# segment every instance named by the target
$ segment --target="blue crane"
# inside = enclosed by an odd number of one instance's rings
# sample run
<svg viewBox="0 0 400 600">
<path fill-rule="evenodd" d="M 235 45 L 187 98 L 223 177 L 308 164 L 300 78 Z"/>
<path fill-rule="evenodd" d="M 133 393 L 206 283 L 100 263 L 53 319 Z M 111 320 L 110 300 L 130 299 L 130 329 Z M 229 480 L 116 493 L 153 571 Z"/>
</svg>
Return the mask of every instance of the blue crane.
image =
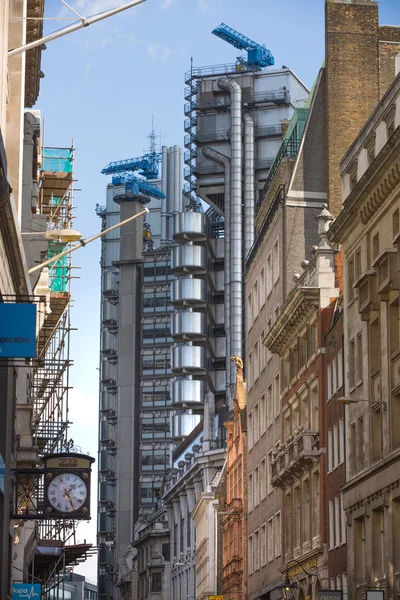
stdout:
<svg viewBox="0 0 400 600">
<path fill-rule="evenodd" d="M 115 185 L 124 184 L 126 192 L 155 198 L 165 198 L 165 194 L 154 184 L 147 180 L 158 178 L 159 169 L 159 163 L 161 159 L 161 153 L 151 152 L 140 157 L 118 161 L 111 162 L 100 172 L 103 174 L 113 174 L 112 183 Z M 142 177 L 134 176 L 134 171 L 138 171 Z"/>
<path fill-rule="evenodd" d="M 101 174 L 115 174 L 125 172 L 132 172 L 139 171 L 139 174 L 148 179 L 155 179 L 158 177 L 159 169 L 159 164 L 161 160 L 161 153 L 157 152 L 152 152 L 135 158 L 112 162 L 102 169 Z"/>
<path fill-rule="evenodd" d="M 274 65 L 274 58 L 271 52 L 263 46 L 257 43 L 230 27 L 223 23 L 222 23 L 211 32 L 213 34 L 239 49 L 248 51 L 247 62 L 243 61 L 245 67 L 253 67 L 257 70 L 260 70 L 265 67 Z"/>
</svg>

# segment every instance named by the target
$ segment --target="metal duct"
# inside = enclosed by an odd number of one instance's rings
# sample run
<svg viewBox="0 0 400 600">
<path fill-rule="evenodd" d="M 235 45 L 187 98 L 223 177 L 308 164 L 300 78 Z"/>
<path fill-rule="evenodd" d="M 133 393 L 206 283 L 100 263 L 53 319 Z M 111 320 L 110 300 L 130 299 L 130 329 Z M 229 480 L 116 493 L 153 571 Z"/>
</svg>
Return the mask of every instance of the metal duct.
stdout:
<svg viewBox="0 0 400 600">
<path fill-rule="evenodd" d="M 231 190 L 230 217 L 228 231 L 230 238 L 230 293 L 231 329 L 230 350 L 232 355 L 242 357 L 243 339 L 242 329 L 243 309 L 243 252 L 242 245 L 243 241 L 242 228 L 242 122 L 241 89 L 237 82 L 226 79 L 219 79 L 217 83 L 220 89 L 229 91 L 231 98 Z"/>
<path fill-rule="evenodd" d="M 173 205 L 174 199 L 174 151 L 173 147 L 168 147 L 167 164 L 167 204 L 168 222 L 168 226 L 167 233 L 168 239 L 172 239 L 173 231 L 173 227 L 171 215 L 172 215 L 174 209 Z"/>
<path fill-rule="evenodd" d="M 244 257 L 246 258 L 254 242 L 254 219 L 255 197 L 255 179 L 254 160 L 255 156 L 254 141 L 254 121 L 250 113 L 244 114 L 244 226 L 245 230 L 244 235 Z"/>
<path fill-rule="evenodd" d="M 180 203 L 181 190 L 179 189 L 180 183 L 180 171 L 181 173 L 180 154 L 181 150 L 179 145 L 175 145 L 174 148 L 174 199 L 173 210 L 174 214 L 181 212 Z"/>
<path fill-rule="evenodd" d="M 161 190 L 165 194 L 165 198 L 161 198 L 161 243 L 164 244 L 167 240 L 167 188 L 168 172 L 167 174 L 168 166 L 168 149 L 166 146 L 162 146 L 162 161 Z"/>
<path fill-rule="evenodd" d="M 231 338 L 230 327 L 231 323 L 230 298 L 230 279 L 231 275 L 230 262 L 230 235 L 229 228 L 230 218 L 231 184 L 231 161 L 228 157 L 210 148 L 203 148 L 203 155 L 207 158 L 224 166 L 224 212 L 225 224 L 224 247 L 224 259 L 225 263 L 224 270 L 224 311 L 226 344 L 226 387 L 229 407 L 231 408 L 231 398 L 230 389 L 231 383 L 235 380 L 232 376 L 232 364 L 230 360 L 231 354 Z"/>
</svg>

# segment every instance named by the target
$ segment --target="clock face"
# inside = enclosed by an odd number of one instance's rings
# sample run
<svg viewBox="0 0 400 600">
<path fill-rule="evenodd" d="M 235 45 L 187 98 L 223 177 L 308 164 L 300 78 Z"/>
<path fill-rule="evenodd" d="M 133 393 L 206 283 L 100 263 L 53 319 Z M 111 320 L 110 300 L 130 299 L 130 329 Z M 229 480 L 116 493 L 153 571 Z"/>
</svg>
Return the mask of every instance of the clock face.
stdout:
<svg viewBox="0 0 400 600">
<path fill-rule="evenodd" d="M 51 505 L 58 511 L 66 513 L 70 513 L 81 509 L 87 498 L 87 488 L 85 482 L 77 475 L 73 473 L 63 473 L 54 477 L 52 481 L 49 484 L 47 492 L 48 499 Z"/>
</svg>

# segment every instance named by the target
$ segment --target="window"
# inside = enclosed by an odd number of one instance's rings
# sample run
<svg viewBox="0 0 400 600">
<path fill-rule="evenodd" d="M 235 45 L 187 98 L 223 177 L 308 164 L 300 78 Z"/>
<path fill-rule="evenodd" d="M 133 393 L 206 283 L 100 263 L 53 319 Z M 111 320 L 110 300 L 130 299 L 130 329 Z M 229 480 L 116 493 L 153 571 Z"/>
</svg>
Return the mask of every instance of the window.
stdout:
<svg viewBox="0 0 400 600">
<path fill-rule="evenodd" d="M 259 418 L 259 407 L 258 403 L 257 403 L 254 408 L 254 415 L 253 419 L 254 431 L 253 436 L 254 444 L 256 444 L 259 440 L 259 429 L 260 425 Z"/>
<path fill-rule="evenodd" d="M 254 469 L 253 490 L 253 505 L 254 507 L 259 505 L 259 494 L 260 490 L 259 475 L 259 468 L 258 466 Z"/>
<path fill-rule="evenodd" d="M 266 418 L 266 414 L 267 409 L 266 404 L 266 396 L 267 395 L 263 394 L 260 399 L 260 438 L 266 431 L 266 427 L 267 423 Z"/>
<path fill-rule="evenodd" d="M 258 317 L 259 313 L 259 303 L 258 286 L 258 282 L 256 281 L 253 288 L 253 320 L 252 318 L 253 323 L 255 322 Z"/>
<path fill-rule="evenodd" d="M 379 233 L 376 233 L 372 240 L 372 259 L 374 259 L 378 256 L 379 252 Z"/>
<path fill-rule="evenodd" d="M 340 419 L 339 422 L 339 464 L 343 464 L 344 462 L 344 448 L 345 443 L 344 432 L 344 423 L 343 419 Z"/>
<path fill-rule="evenodd" d="M 328 473 L 332 471 L 332 429 L 329 429 L 328 432 L 327 454 L 328 464 Z"/>
<path fill-rule="evenodd" d="M 260 295 L 260 308 L 264 307 L 265 301 L 265 268 L 263 267 L 260 273 L 260 287 L 259 291 Z"/>
<path fill-rule="evenodd" d="M 358 449 L 358 466 L 359 470 L 363 470 L 364 466 L 364 428 L 363 417 L 358 418 L 358 445 L 357 443 Z"/>
<path fill-rule="evenodd" d="M 302 541 L 304 542 L 310 540 L 310 530 L 309 526 L 310 522 L 310 509 L 309 486 L 309 480 L 307 477 L 303 482 L 302 488 L 303 500 L 303 523 Z"/>
<path fill-rule="evenodd" d="M 268 461 L 267 470 L 267 491 L 268 495 L 272 493 L 273 489 L 272 484 L 272 450 L 270 450 L 267 457 Z"/>
<path fill-rule="evenodd" d="M 336 393 L 337 389 L 337 368 L 336 370 L 337 365 L 336 361 L 336 357 L 335 357 L 332 362 L 332 392 L 333 394 Z"/>
<path fill-rule="evenodd" d="M 274 406 L 273 389 L 272 384 L 270 384 L 267 389 L 267 427 L 268 427 L 273 423 L 274 415 Z"/>
<path fill-rule="evenodd" d="M 286 531 L 285 540 L 285 549 L 287 553 L 292 551 L 292 497 L 290 492 L 285 494 L 285 533 Z"/>
<path fill-rule="evenodd" d="M 393 212 L 392 221 L 392 229 L 393 237 L 394 237 L 399 233 L 400 227 L 399 213 L 399 209 L 397 209 Z"/>
<path fill-rule="evenodd" d="M 151 588 L 152 592 L 161 592 L 162 590 L 162 573 L 160 572 L 153 572 L 151 578 Z"/>
<path fill-rule="evenodd" d="M 301 542 L 301 531 L 300 527 L 301 523 L 301 515 L 302 511 L 300 489 L 300 485 L 294 487 L 293 494 L 293 498 L 294 504 L 293 508 L 295 517 L 294 522 L 294 546 L 295 548 L 299 546 Z"/>
<path fill-rule="evenodd" d="M 253 572 L 253 535 L 251 535 L 249 536 L 248 545 L 248 568 L 249 574 L 252 574 Z"/>
<path fill-rule="evenodd" d="M 248 483 L 248 505 L 249 513 L 252 509 L 253 511 L 253 473 L 251 473 L 249 474 Z"/>
<path fill-rule="evenodd" d="M 268 298 L 271 293 L 272 291 L 272 276 L 273 278 L 272 269 L 272 254 L 269 254 L 269 255 L 267 259 L 266 270 L 266 293 Z"/>
<path fill-rule="evenodd" d="M 328 400 L 331 398 L 332 394 L 332 388 L 331 369 L 331 364 L 329 364 L 327 368 L 327 396 Z"/>
<path fill-rule="evenodd" d="M 340 524 L 340 513 L 339 498 L 337 495 L 335 498 L 335 545 L 336 547 L 340 545 L 340 533 L 341 529 Z"/>
<path fill-rule="evenodd" d="M 310 393 L 311 416 L 311 427 L 312 431 L 319 431 L 318 405 L 318 388 L 319 387 L 315 386 L 311 388 Z"/>
<path fill-rule="evenodd" d="M 259 377 L 260 365 L 259 358 L 260 360 L 259 349 L 259 342 L 258 339 L 254 347 L 254 383 Z"/>
<path fill-rule="evenodd" d="M 279 241 L 279 237 L 275 242 L 273 248 L 273 281 L 274 285 L 276 284 L 279 278 L 280 274 L 280 262 Z"/>
<path fill-rule="evenodd" d="M 356 281 L 360 278 L 361 274 L 361 250 L 359 249 L 355 252 L 354 259 L 354 269 L 355 281 Z"/>
<path fill-rule="evenodd" d="M 339 462 L 339 456 L 338 449 L 339 451 L 338 444 L 338 426 L 336 422 L 333 427 L 333 469 L 337 469 Z"/>
<path fill-rule="evenodd" d="M 252 326 L 252 312 L 253 314 L 252 307 L 252 295 L 250 292 L 247 297 L 247 328 L 249 331 Z"/>
<path fill-rule="evenodd" d="M 347 265 L 347 288 L 349 301 L 352 301 L 354 297 L 354 287 L 353 289 L 354 281 L 354 259 L 352 258 L 348 260 Z"/>
<path fill-rule="evenodd" d="M 354 387 L 355 385 L 355 346 L 354 339 L 350 341 L 349 348 L 349 383 L 350 389 Z"/>
<path fill-rule="evenodd" d="M 267 536 L 266 532 L 267 530 L 265 522 L 261 527 L 260 552 L 260 558 L 261 566 L 262 566 L 266 565 L 267 559 Z"/>
<path fill-rule="evenodd" d="M 343 573 L 342 576 L 342 582 L 343 596 L 343 600 L 347 600 L 347 573 Z"/>
<path fill-rule="evenodd" d="M 329 500 L 329 548 L 330 550 L 334 548 L 334 504 L 332 500 Z"/>
<path fill-rule="evenodd" d="M 253 414 L 251 411 L 248 415 L 248 445 L 249 451 L 253 446 Z"/>
<path fill-rule="evenodd" d="M 268 321 L 267 328 L 268 332 L 271 330 L 272 326 L 272 317 L 270 317 Z M 267 350 L 267 362 L 269 362 L 272 358 L 272 353 L 268 348 Z"/>
<path fill-rule="evenodd" d="M 255 571 L 259 570 L 260 566 L 260 545 L 259 534 L 259 530 L 256 530 L 254 534 L 254 540 L 253 545 L 254 543 L 254 556 L 253 563 L 254 571 Z"/>
<path fill-rule="evenodd" d="M 253 360 L 253 354 L 251 351 L 248 356 L 247 373 L 247 380 L 249 389 L 251 389 L 251 388 L 253 384 L 253 367 L 254 369 Z"/>
<path fill-rule="evenodd" d="M 261 462 L 260 467 L 260 499 L 261 501 L 266 498 L 266 494 L 267 472 L 267 465 L 265 457 Z"/>
<path fill-rule="evenodd" d="M 275 419 L 280 413 L 280 375 L 278 372 L 274 379 L 274 413 Z"/>
<path fill-rule="evenodd" d="M 363 353 L 362 336 L 362 332 L 359 332 L 357 335 L 357 380 L 356 378 L 357 383 L 361 382 L 363 378 Z"/>
<path fill-rule="evenodd" d="M 338 387 L 342 387 L 343 385 L 343 352 L 341 348 L 338 353 L 338 358 L 337 356 L 338 362 Z"/>
<path fill-rule="evenodd" d="M 343 494 L 341 494 L 341 543 L 344 544 L 346 543 L 347 534 L 346 533 L 346 515 L 344 510 L 343 501 Z"/>
<path fill-rule="evenodd" d="M 320 482 L 319 471 L 314 471 L 312 475 L 312 487 L 313 509 L 312 521 L 313 529 L 313 537 L 320 533 Z"/>
<path fill-rule="evenodd" d="M 266 365 L 266 361 L 267 349 L 263 342 L 265 338 L 265 333 L 264 329 L 261 333 L 260 340 L 260 372 L 261 372 L 265 369 Z"/>
<path fill-rule="evenodd" d="M 280 511 L 276 513 L 275 518 L 275 557 L 279 557 L 281 554 L 281 534 L 282 536 L 281 529 L 281 513 Z"/>
<path fill-rule="evenodd" d="M 357 452 L 356 430 L 356 426 L 355 422 L 352 422 L 350 428 L 350 435 L 351 451 L 350 458 L 351 462 L 350 465 L 350 470 L 353 476 L 356 472 L 356 463 L 357 457 L 356 450 Z"/>
<path fill-rule="evenodd" d="M 274 558 L 274 545 L 273 524 L 273 518 L 271 517 L 268 521 L 268 562 L 271 562 Z"/>
</svg>

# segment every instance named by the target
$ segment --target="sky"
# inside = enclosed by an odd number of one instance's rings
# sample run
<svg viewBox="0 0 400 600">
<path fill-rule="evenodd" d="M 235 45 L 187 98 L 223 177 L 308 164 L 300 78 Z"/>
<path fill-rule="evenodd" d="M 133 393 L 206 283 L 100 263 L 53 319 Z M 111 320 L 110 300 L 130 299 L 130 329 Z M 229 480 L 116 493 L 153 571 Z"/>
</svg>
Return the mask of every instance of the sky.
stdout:
<svg viewBox="0 0 400 600">
<path fill-rule="evenodd" d="M 324 0 L 147 0 L 143 4 L 47 44 L 47 48 L 42 54 L 42 70 L 45 76 L 41 81 L 39 98 L 35 108 L 40 109 L 44 123 L 44 143 L 49 146 L 70 147 L 73 138 L 75 150 L 74 173 L 78 190 L 75 195 L 76 219 L 73 226 L 87 238 L 100 230 L 100 220 L 95 213 L 96 203 L 105 204 L 106 183 L 110 180 L 99 172 L 111 161 L 138 156 L 149 149 L 149 135 L 154 114 L 158 145 L 184 144 L 184 73 L 189 70 L 192 56 L 194 66 L 233 63 L 239 51 L 211 34 L 212 29 L 223 22 L 270 49 L 275 58 L 275 67 L 288 66 L 310 89 L 324 59 Z M 81 268 L 74 271 L 73 293 L 72 326 L 78 330 L 72 333 L 71 356 L 74 363 L 71 372 L 70 413 L 71 426 L 70 434 L 83 451 L 97 457 L 99 370 L 100 242 L 94 242 L 73 255 L 73 263 Z M 66 26 L 77 18 L 58 0 L 46 0 L 44 30 L 48 33 Z M 66 0 L 78 13 L 86 17 L 123 4 L 123 0 Z M 400 25 L 400 0 L 379 0 L 380 24 Z M 96 542 L 96 501 L 93 493 L 92 521 L 78 526 L 78 540 Z M 92 559 L 75 569 L 92 581 L 96 581 L 96 561 Z M 97 489 L 94 479 L 91 490 Z"/>
</svg>

